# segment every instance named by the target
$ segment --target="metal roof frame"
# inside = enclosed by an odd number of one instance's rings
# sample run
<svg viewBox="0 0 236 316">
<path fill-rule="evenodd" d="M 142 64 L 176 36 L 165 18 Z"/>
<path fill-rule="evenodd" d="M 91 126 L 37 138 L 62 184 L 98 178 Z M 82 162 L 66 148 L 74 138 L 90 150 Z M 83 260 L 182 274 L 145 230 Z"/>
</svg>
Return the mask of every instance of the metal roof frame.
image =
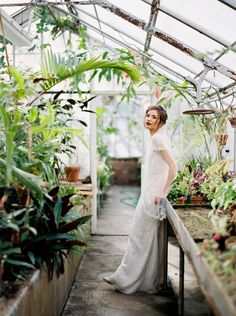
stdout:
<svg viewBox="0 0 236 316">
<path fill-rule="evenodd" d="M 188 71 L 194 75 L 198 76 L 199 74 L 196 73 L 191 69 L 184 64 L 177 61 L 172 58 L 165 53 L 159 51 L 153 48 L 149 47 L 149 51 L 154 52 L 172 62 L 179 66 Z M 99 21 L 103 24 L 108 26 L 114 30 L 115 31 L 123 35 L 124 35 L 132 40 L 136 41 L 138 44 L 143 45 L 143 43 L 138 39 L 133 37 L 129 34 L 126 34 L 121 30 L 112 26 L 108 23 L 104 21 Z M 84 14 L 88 15 L 88 16 L 93 18 L 96 19 L 96 17 L 91 14 L 80 8 L 78 8 L 79 12 L 81 12 Z M 220 88 L 216 83 L 206 79 L 205 81 L 206 81 L 215 86 L 218 88 Z M 182 76 L 182 77 L 186 79 L 186 77 Z M 156 60 L 154 59 L 152 58 L 152 60 Z M 81 19 L 80 17 L 79 19 Z"/>
<path fill-rule="evenodd" d="M 152 35 L 153 35 L 151 30 L 150 32 L 149 29 L 153 28 L 155 26 L 157 18 L 158 13 L 158 9 L 160 5 L 160 0 L 152 0 L 151 6 L 151 10 L 148 24 L 148 28 L 146 38 L 144 45 L 144 52 L 147 52 L 149 49 L 151 41 Z"/>
<path fill-rule="evenodd" d="M 171 69 L 167 66 L 146 55 L 147 50 L 152 51 L 190 72 L 197 77 L 202 75 L 202 71 L 198 74 L 173 58 L 162 52 L 150 47 L 151 40 L 152 36 L 156 37 L 175 47 L 176 48 L 202 63 L 208 70 L 215 70 L 234 81 L 223 88 L 218 86 L 216 83 L 211 80 L 205 78 L 203 79 L 218 88 L 220 93 L 225 93 L 228 89 L 232 92 L 236 84 L 236 71 L 218 62 L 217 60 L 230 49 L 235 46 L 235 41 L 231 46 L 228 41 L 211 31 L 206 29 L 202 26 L 189 20 L 175 12 L 172 11 L 163 5 L 160 0 L 140 0 L 150 5 L 150 14 L 148 23 L 140 19 L 121 8 L 112 4 L 105 0 L 94 0 L 82 1 L 62 0 L 58 2 L 55 0 L 47 1 L 35 0 L 35 1 L 19 3 L 10 3 L 0 4 L 0 7 L 20 6 L 24 6 L 25 10 L 15 14 L 13 17 L 19 21 L 19 16 L 26 15 L 33 5 L 41 5 L 52 6 L 69 15 L 86 25 L 90 28 L 98 32 L 104 37 L 104 42 L 106 37 L 120 45 L 130 48 L 135 51 L 135 49 L 120 41 L 109 34 L 105 33 L 102 29 L 102 24 L 106 25 L 131 39 L 136 40 L 139 44 L 144 46 L 144 52 L 143 57 L 147 58 L 166 71 L 179 78 L 186 80 L 186 77 L 179 73 L 177 70 Z M 158 11 L 160 11 L 181 23 L 182 23 L 218 43 L 226 48 L 223 52 L 214 59 L 205 56 L 200 52 L 166 33 L 161 31 L 155 27 Z M 142 29 L 146 32 L 146 38 L 144 43 L 135 39 L 129 34 L 125 34 L 122 31 L 115 28 L 104 21 L 100 20 L 95 6 L 97 5 L 122 18 L 136 26 Z M 96 13 L 96 17 L 92 16 L 98 21 L 99 29 L 96 28 L 80 18 L 78 15 L 80 11 L 84 13 L 77 5 L 93 5 Z M 228 6 L 232 9 L 236 9 L 235 0 L 217 0 L 227 6 Z M 62 6 L 66 6 L 68 11 L 62 9 Z M 22 21 L 23 24 L 27 19 L 23 18 Z M 86 13 L 91 16 L 93 15 Z"/>
<path fill-rule="evenodd" d="M 170 45 L 178 49 L 197 60 L 201 62 L 213 70 L 216 70 L 231 79 L 236 80 L 236 71 L 219 63 L 213 59 L 209 57 L 205 57 L 202 53 L 198 51 L 184 43 L 178 40 L 166 33 L 161 31 L 155 27 L 149 27 L 148 23 L 144 21 L 139 19 L 135 16 L 120 8 L 112 4 L 105 0 L 94 0 L 92 2 L 122 18 L 129 22 L 146 31 L 152 32 L 154 36 L 166 42 Z"/>
<path fill-rule="evenodd" d="M 222 46 L 227 47 L 231 44 L 228 42 L 223 38 L 219 36 L 219 35 L 209 31 L 199 24 L 194 22 L 191 20 L 190 20 L 171 10 L 161 3 L 158 9 L 158 10 L 169 16 L 174 19 L 197 31 L 202 34 L 211 39 L 217 42 L 222 45 Z M 151 5 L 151 1 L 149 0 L 140 0 L 143 2 L 149 5 Z"/>
<path fill-rule="evenodd" d="M 186 77 L 174 70 L 169 68 L 169 67 L 162 64 L 163 63 L 158 62 L 149 56 L 128 45 L 120 40 L 119 40 L 111 35 L 103 31 L 102 30 L 102 34 L 111 40 L 114 41 L 120 45 L 121 45 L 134 51 L 141 55 L 150 60 L 159 67 L 164 70 L 170 73 L 176 77 L 181 79 L 186 80 Z M 65 14 L 70 14 L 70 16 L 71 16 L 84 24 L 91 29 L 101 34 L 101 30 L 92 25 L 79 17 L 75 16 L 71 13 L 69 13 L 63 9 L 61 8 L 55 8 L 57 7 L 53 8 L 56 9 L 61 12 L 62 12 Z"/>
</svg>

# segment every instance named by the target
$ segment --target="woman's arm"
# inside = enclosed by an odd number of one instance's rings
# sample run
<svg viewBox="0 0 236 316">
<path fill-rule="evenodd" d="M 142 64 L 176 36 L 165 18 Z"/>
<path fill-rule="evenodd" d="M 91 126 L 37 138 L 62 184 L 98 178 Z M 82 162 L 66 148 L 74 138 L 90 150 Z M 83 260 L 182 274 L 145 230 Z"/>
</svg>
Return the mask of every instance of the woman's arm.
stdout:
<svg viewBox="0 0 236 316">
<path fill-rule="evenodd" d="M 167 179 L 162 191 L 162 192 L 155 197 L 155 203 L 159 203 L 162 199 L 167 197 L 168 193 L 168 191 L 172 183 L 176 176 L 177 172 L 177 165 L 173 157 L 173 156 L 169 150 L 164 150 L 160 152 L 163 159 L 167 164 L 169 168 L 168 173 Z"/>
</svg>

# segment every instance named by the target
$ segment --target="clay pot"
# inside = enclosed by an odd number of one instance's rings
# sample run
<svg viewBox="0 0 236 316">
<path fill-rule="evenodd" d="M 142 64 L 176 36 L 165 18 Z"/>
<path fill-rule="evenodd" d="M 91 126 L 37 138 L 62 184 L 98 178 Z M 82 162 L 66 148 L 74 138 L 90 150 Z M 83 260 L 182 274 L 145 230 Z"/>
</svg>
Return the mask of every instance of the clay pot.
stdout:
<svg viewBox="0 0 236 316">
<path fill-rule="evenodd" d="M 236 128 L 236 116 L 229 118 L 230 123 L 233 128 Z"/>
<path fill-rule="evenodd" d="M 187 198 L 185 197 L 178 197 L 177 200 L 178 204 L 186 204 L 186 202 Z"/>
<path fill-rule="evenodd" d="M 191 204 L 202 204 L 203 203 L 204 197 L 200 195 L 196 195 L 198 196 L 191 196 L 190 201 L 191 199 Z"/>
<path fill-rule="evenodd" d="M 226 133 L 220 133 L 216 135 L 216 138 L 219 144 L 222 145 L 226 145 L 228 137 L 228 134 Z"/>
<path fill-rule="evenodd" d="M 79 177 L 80 167 L 78 166 L 65 166 L 64 171 L 65 169 L 66 176 L 66 180 L 69 182 L 77 182 Z"/>
</svg>

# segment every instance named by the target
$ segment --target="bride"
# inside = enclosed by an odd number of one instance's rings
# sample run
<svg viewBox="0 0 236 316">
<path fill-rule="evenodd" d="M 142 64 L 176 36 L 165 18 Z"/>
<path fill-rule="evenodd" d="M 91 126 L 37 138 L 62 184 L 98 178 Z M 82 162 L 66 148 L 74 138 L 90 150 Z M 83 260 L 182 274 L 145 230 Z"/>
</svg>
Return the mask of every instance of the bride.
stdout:
<svg viewBox="0 0 236 316">
<path fill-rule="evenodd" d="M 126 252 L 120 265 L 112 275 L 104 277 L 103 280 L 112 285 L 121 292 L 127 294 L 131 294 L 137 292 L 156 293 L 163 285 L 163 223 L 162 221 L 165 217 L 165 202 L 170 186 L 176 175 L 177 167 L 170 150 L 170 141 L 163 129 L 167 119 L 167 112 L 160 106 L 149 106 L 146 111 L 144 121 L 145 127 L 150 131 L 150 143 L 146 154 L 144 172 L 144 183 L 139 201 L 136 208 L 128 241 L 128 246 Z"/>
</svg>

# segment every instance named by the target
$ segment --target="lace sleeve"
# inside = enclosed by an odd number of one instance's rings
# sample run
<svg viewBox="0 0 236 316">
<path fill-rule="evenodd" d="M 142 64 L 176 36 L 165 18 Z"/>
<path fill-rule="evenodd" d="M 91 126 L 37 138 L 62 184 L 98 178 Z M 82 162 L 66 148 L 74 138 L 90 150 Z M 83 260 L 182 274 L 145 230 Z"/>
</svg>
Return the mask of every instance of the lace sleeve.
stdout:
<svg viewBox="0 0 236 316">
<path fill-rule="evenodd" d="M 153 142 L 153 147 L 155 151 L 163 151 L 169 149 L 170 145 L 169 146 L 169 141 L 164 137 L 162 137 L 158 135 L 156 136 L 154 136 L 153 139 L 152 144 Z"/>
</svg>

